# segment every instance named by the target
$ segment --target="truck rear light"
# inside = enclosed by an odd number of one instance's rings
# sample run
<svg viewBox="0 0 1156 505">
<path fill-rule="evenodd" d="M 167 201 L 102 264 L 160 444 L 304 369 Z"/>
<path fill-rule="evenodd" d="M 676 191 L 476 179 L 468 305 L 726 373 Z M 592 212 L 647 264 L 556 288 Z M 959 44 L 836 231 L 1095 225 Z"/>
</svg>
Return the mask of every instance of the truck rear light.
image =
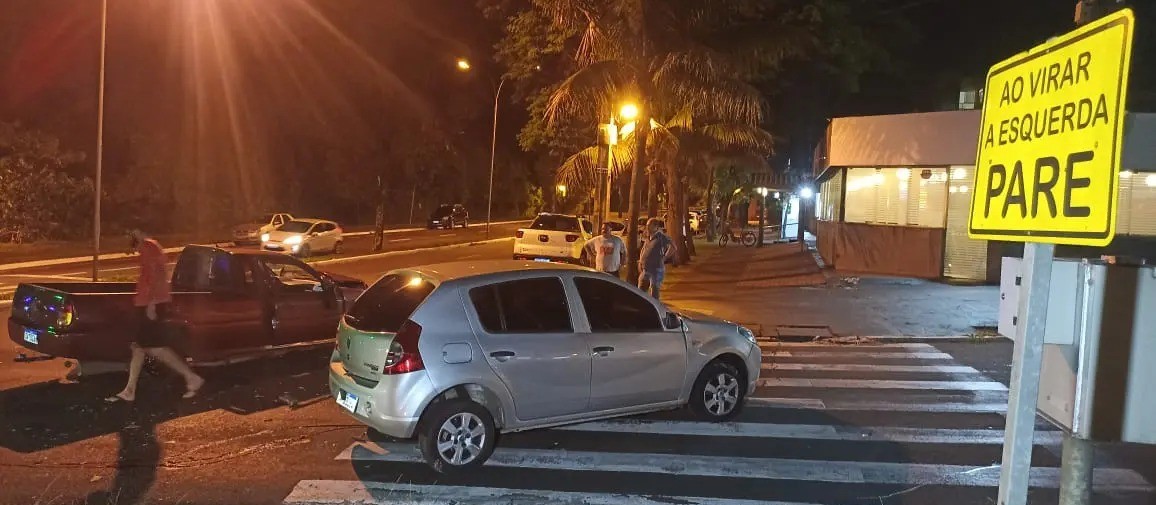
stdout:
<svg viewBox="0 0 1156 505">
<path fill-rule="evenodd" d="M 519 239 L 524 237 L 524 231 L 520 230 L 516 231 L 516 238 L 520 238 Z"/>
<path fill-rule="evenodd" d="M 579 236 L 574 234 L 567 234 L 565 237 L 566 242 L 571 243 L 572 243 L 578 240 Z"/>
<path fill-rule="evenodd" d="M 424 365 L 418 349 L 418 344 L 422 328 L 411 320 L 407 320 L 398 329 L 388 351 L 382 371 L 382 375 L 391 375 L 408 373 L 423 370 Z"/>
</svg>

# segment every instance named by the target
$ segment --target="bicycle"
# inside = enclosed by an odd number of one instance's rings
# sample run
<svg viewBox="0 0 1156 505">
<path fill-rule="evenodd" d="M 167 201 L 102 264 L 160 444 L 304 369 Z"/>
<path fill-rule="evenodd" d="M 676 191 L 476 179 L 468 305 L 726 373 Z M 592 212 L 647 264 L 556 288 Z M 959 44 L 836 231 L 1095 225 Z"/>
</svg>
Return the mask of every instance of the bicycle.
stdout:
<svg viewBox="0 0 1156 505">
<path fill-rule="evenodd" d="M 757 241 L 757 237 L 754 231 L 742 229 L 739 234 L 735 234 L 733 230 L 728 223 L 721 234 L 718 243 L 720 247 L 726 247 L 731 240 L 740 241 L 745 247 L 751 247 L 755 245 Z"/>
</svg>

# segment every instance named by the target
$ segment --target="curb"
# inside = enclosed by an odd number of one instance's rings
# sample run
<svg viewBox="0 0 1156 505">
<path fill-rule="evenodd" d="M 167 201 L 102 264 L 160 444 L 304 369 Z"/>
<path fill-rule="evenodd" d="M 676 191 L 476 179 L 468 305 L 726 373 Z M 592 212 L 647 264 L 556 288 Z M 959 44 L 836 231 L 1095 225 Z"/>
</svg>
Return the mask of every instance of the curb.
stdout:
<svg viewBox="0 0 1156 505">
<path fill-rule="evenodd" d="M 80 263 L 91 261 L 92 255 L 74 257 L 38 260 L 0 265 L 0 272 L 32 268 Z M 105 260 L 120 259 L 133 256 L 129 253 L 107 253 L 98 256 L 98 260 Z M 385 234 L 408 232 L 425 230 L 424 226 L 420 228 L 393 229 L 385 230 Z M 374 231 L 365 231 L 342 234 L 345 236 L 356 237 L 373 235 Z M 173 254 L 183 252 L 184 246 L 163 249 L 164 254 Z M 517 220 L 513 221 L 491 222 L 491 225 L 497 225 L 521 223 L 529 220 Z"/>
</svg>

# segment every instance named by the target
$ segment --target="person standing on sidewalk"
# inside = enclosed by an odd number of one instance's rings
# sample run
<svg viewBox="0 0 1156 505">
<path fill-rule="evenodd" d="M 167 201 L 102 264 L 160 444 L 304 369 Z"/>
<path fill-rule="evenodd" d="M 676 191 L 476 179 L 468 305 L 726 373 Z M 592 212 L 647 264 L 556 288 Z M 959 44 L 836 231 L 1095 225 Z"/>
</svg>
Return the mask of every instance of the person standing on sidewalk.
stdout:
<svg viewBox="0 0 1156 505">
<path fill-rule="evenodd" d="M 658 218 L 649 218 L 646 228 L 648 238 L 642 248 L 639 263 L 641 273 L 638 280 L 638 287 L 650 293 L 655 299 L 659 299 L 661 287 L 665 273 L 665 261 L 673 257 L 674 250 L 672 240 L 660 230 Z"/>
<path fill-rule="evenodd" d="M 138 383 L 146 355 L 160 361 L 183 377 L 186 385 L 186 391 L 182 398 L 193 398 L 206 381 L 194 372 L 183 359 L 165 343 L 164 322 L 168 306 L 172 299 L 170 285 L 167 277 L 165 255 L 159 243 L 139 230 L 133 230 L 129 233 L 133 248 L 140 254 L 140 272 L 137 280 L 134 301 L 136 316 L 134 323 L 135 340 L 130 344 L 132 354 L 128 372 L 128 380 L 122 391 L 105 399 L 110 403 L 134 401 Z"/>
<path fill-rule="evenodd" d="M 601 234 L 589 240 L 585 245 L 586 250 L 593 249 L 595 258 L 594 267 L 601 272 L 617 277 L 626 258 L 625 245 L 621 238 L 613 235 L 610 223 L 602 223 Z"/>
</svg>

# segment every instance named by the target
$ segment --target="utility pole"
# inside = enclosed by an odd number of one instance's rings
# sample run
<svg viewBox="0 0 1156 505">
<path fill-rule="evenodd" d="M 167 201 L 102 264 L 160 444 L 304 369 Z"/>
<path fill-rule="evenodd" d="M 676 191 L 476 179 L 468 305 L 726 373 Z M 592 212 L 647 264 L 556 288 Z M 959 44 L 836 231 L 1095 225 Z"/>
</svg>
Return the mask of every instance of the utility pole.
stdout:
<svg viewBox="0 0 1156 505">
<path fill-rule="evenodd" d="M 94 191 L 93 244 L 92 277 L 93 282 L 99 281 L 99 265 L 101 230 L 102 173 L 103 151 L 104 108 L 106 61 L 107 39 L 107 16 L 108 0 L 102 0 L 101 17 L 98 98 L 98 117 L 95 164 Z"/>
<path fill-rule="evenodd" d="M 1066 431 L 1063 436 L 1061 462 L 1061 473 L 1059 505 L 1090 505 L 1093 485 L 1093 469 L 1094 449 L 1091 440 L 1074 436 Z M 1075 11 L 1075 25 L 1082 26 L 1114 10 L 1109 3 L 1121 8 L 1124 3 L 1117 0 L 1078 0 Z"/>
</svg>

